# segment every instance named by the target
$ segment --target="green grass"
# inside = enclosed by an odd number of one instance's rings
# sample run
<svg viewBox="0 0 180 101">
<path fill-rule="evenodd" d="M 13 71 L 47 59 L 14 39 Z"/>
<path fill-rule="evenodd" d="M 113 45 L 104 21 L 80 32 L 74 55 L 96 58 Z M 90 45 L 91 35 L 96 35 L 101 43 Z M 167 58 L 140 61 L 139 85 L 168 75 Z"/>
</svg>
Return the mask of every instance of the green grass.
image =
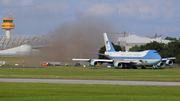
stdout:
<svg viewBox="0 0 180 101">
<path fill-rule="evenodd" d="M 180 87 L 167 87 L 161 86 L 163 87 L 155 86 L 134 86 L 112 85 L 101 85 L 93 84 L 95 85 L 81 84 L 64 84 L 42 83 L 20 83 L 4 82 L 0 82 L 0 101 L 57 101 L 61 100 L 66 101 L 118 101 L 175 101 L 180 101 Z M 36 65 L 32 68 L 27 67 L 24 71 L 21 66 L 16 67 L 10 66 L 6 66 L 0 67 L 0 77 L 3 78 L 47 78 L 70 79 L 90 79 L 125 80 L 138 80 L 161 81 L 180 81 L 180 68 L 159 68 L 154 70 L 150 69 L 143 70 L 139 69 L 135 70 L 131 69 L 120 69 L 101 67 L 74 67 L 68 66 L 70 67 L 64 67 L 66 66 L 36 68 Z"/>
<path fill-rule="evenodd" d="M 70 101 L 119 101 L 117 100 L 126 101 L 179 101 L 180 99 L 180 87 L 166 87 L 146 86 L 130 86 L 110 85 L 94 85 L 74 84 L 61 84 L 41 83 L 12 83 L 0 82 L 0 100 L 3 101 L 42 101 L 40 100 L 47 101 L 57 101 L 61 100 Z"/>
<path fill-rule="evenodd" d="M 49 78 L 68 79 L 92 79 L 111 80 L 135 80 L 154 81 L 180 81 L 180 69 L 176 68 L 172 69 L 173 68 L 157 69 L 156 70 L 148 69 L 144 70 L 140 69 L 135 70 L 133 69 L 119 69 L 100 67 L 85 67 L 87 68 L 81 67 L 73 67 L 57 66 L 59 67 L 54 67 L 36 68 L 25 68 L 25 70 L 24 71 L 22 67 L 20 68 L 14 68 L 8 67 L 10 68 L 0 67 L 0 77 L 3 78 Z"/>
<path fill-rule="evenodd" d="M 0 101 L 57 101 L 61 100 L 66 101 L 117 101 L 174 101 L 180 101 L 180 87 L 167 87 L 161 86 L 163 87 L 155 86 L 134 86 L 112 85 L 101 85 L 93 84 L 95 85 L 81 84 L 64 84 L 42 83 L 20 83 L 4 82 L 0 82 Z M 72 66 L 67 67 L 63 66 L 53 67 L 46 67 L 38 66 L 41 68 L 36 68 L 37 66 L 34 66 L 39 63 L 37 63 L 31 68 L 27 67 L 23 70 L 22 66 L 14 66 L 15 63 L 22 65 L 22 58 L 0 58 L 3 61 L 10 61 L 10 65 L 0 67 L 0 77 L 3 78 L 47 78 L 70 79 L 91 79 L 114 80 L 128 80 L 163 81 L 180 81 L 180 68 L 178 67 L 168 68 L 168 67 L 152 70 L 150 66 L 147 70 L 136 69 L 138 70 L 128 69 L 115 69 L 114 67 L 110 68 L 104 67 L 70 67 Z"/>
</svg>

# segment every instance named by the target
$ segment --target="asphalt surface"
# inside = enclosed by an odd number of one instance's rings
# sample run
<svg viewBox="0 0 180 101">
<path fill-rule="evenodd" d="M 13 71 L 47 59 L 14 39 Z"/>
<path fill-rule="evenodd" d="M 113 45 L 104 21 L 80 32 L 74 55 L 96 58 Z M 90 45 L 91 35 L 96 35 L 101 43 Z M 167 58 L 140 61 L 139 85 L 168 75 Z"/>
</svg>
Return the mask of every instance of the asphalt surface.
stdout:
<svg viewBox="0 0 180 101">
<path fill-rule="evenodd" d="M 59 83 L 74 84 L 97 84 L 112 85 L 132 85 L 147 86 L 180 86 L 180 82 L 176 82 L 162 81 L 131 81 L 115 80 L 88 80 L 72 79 L 37 79 L 21 78 L 0 78 L 0 82 L 22 82 L 37 83 Z"/>
</svg>

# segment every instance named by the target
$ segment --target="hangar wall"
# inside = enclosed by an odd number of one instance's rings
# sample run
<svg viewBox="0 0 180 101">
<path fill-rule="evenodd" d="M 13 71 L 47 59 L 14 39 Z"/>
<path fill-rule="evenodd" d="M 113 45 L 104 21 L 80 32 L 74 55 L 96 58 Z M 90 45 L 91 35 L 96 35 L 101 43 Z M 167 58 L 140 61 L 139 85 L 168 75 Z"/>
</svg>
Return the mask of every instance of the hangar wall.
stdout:
<svg viewBox="0 0 180 101">
<path fill-rule="evenodd" d="M 24 56 L 28 56 L 32 54 L 32 46 L 30 45 L 22 45 L 14 47 L 1 50 L 0 51 L 0 57 L 15 57 Z"/>
<path fill-rule="evenodd" d="M 123 51 L 128 51 L 128 50 L 136 45 L 138 46 L 147 44 L 148 43 L 155 41 L 160 43 L 164 43 L 167 44 L 171 41 L 167 40 L 160 39 L 162 38 L 160 37 L 152 37 L 154 38 L 145 37 L 132 34 L 134 35 L 132 35 L 128 34 L 130 35 L 123 37 L 119 37 L 116 42 L 118 45 L 122 47 Z"/>
</svg>

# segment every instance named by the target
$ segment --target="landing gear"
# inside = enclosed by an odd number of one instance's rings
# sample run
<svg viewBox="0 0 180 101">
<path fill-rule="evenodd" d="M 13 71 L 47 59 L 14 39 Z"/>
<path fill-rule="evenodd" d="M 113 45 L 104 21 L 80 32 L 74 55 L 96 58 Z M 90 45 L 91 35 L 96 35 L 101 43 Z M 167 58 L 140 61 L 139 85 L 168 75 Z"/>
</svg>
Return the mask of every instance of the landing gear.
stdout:
<svg viewBox="0 0 180 101">
<path fill-rule="evenodd" d="M 131 66 L 130 66 L 126 64 L 122 64 L 122 67 L 116 67 L 116 69 L 131 69 Z"/>
<path fill-rule="evenodd" d="M 137 67 L 136 66 L 132 66 L 132 69 L 137 69 Z"/>
<path fill-rule="evenodd" d="M 126 68 L 127 69 L 131 69 L 128 65 Z"/>
<path fill-rule="evenodd" d="M 152 69 L 156 69 L 156 66 L 154 64 Z"/>
<path fill-rule="evenodd" d="M 123 65 L 122 63 L 122 69 L 125 69 L 126 68 L 124 63 Z"/>
<path fill-rule="evenodd" d="M 144 66 L 142 66 L 141 69 L 146 69 L 146 67 Z"/>
<path fill-rule="evenodd" d="M 122 69 L 131 69 L 127 64 L 123 64 Z"/>
</svg>

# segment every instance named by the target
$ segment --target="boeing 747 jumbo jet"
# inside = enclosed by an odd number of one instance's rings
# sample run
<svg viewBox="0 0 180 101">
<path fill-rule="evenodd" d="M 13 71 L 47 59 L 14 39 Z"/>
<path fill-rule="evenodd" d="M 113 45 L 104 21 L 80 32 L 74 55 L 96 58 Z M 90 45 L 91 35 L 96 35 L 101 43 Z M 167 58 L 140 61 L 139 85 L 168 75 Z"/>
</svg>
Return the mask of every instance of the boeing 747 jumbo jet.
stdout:
<svg viewBox="0 0 180 101">
<path fill-rule="evenodd" d="M 173 63 L 172 59 L 175 59 L 175 57 L 167 58 L 162 58 L 159 53 L 155 50 L 147 50 L 140 52 L 124 52 L 118 51 L 120 52 L 115 51 L 115 50 L 109 39 L 109 38 L 106 33 L 103 33 L 104 37 L 104 41 L 106 49 L 106 52 L 103 54 L 102 53 L 98 53 L 99 55 L 105 55 L 109 57 L 111 59 L 77 59 L 73 58 L 72 60 L 79 61 L 86 61 L 90 62 L 90 65 L 95 66 L 96 66 L 100 63 L 106 63 L 104 62 L 115 64 L 113 65 L 117 68 L 121 68 L 126 66 L 128 67 L 132 67 L 133 69 L 137 69 L 136 65 L 137 66 L 141 66 L 143 68 L 141 69 L 146 69 L 146 66 L 153 66 L 154 69 L 156 66 L 160 67 L 164 67 L 165 65 L 169 65 L 169 66 L 173 65 Z"/>
</svg>

